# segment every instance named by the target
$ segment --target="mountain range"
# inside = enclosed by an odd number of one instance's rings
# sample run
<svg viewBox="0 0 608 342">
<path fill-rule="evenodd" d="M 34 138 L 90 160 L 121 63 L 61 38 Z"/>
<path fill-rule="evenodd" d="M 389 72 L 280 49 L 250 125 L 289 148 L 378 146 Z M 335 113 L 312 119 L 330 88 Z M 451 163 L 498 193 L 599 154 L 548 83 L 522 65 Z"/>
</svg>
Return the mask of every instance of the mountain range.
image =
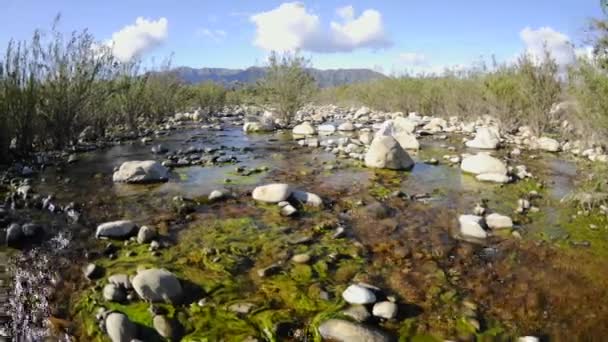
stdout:
<svg viewBox="0 0 608 342">
<path fill-rule="evenodd" d="M 259 67 L 250 67 L 246 69 L 203 68 L 179 67 L 172 70 L 177 74 L 180 79 L 189 84 L 196 84 L 204 82 L 211 81 L 229 86 L 236 86 L 244 84 L 251 84 L 264 77 L 267 68 Z M 332 87 L 347 84 L 363 82 L 386 78 L 384 74 L 368 69 L 334 69 L 324 70 L 309 68 L 308 70 L 313 76 L 320 87 Z"/>
</svg>

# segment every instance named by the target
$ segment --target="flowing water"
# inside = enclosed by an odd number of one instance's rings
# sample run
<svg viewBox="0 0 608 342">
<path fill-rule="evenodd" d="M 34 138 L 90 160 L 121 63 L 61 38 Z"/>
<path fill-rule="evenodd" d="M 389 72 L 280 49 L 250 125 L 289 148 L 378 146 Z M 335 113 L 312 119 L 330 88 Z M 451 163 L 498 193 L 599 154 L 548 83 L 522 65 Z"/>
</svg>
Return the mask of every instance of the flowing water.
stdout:
<svg viewBox="0 0 608 342">
<path fill-rule="evenodd" d="M 412 172 L 373 171 L 324 151 L 298 147 L 289 133 L 244 135 L 238 126 L 221 131 L 193 128 L 183 129 L 155 139 L 154 144 L 162 143 L 172 151 L 189 147 L 218 149 L 237 158 L 238 164 L 176 168 L 168 182 L 157 185 L 112 184 L 111 174 L 123 161 L 158 159 L 150 150 L 151 145 L 133 142 L 79 155 L 79 163 L 47 168 L 31 181 L 36 193 L 54 195 L 56 203 L 63 205 L 74 202 L 81 206 L 82 217 L 74 224 L 67 216 L 33 209 L 20 209 L 20 219 L 45 223 L 50 233 L 42 244 L 26 247 L 19 251 L 0 251 L 0 336 L 12 334 L 16 339 L 36 341 L 49 334 L 99 337 L 98 332 L 87 331 L 77 305 L 92 287 L 82 279 L 82 268 L 89 260 L 96 261 L 106 245 L 93 239 L 97 223 L 127 218 L 140 225 L 152 225 L 183 248 L 198 248 L 207 241 L 196 242 L 200 236 L 221 245 L 227 237 L 198 231 L 199 227 L 217 222 L 217 234 L 238 219 L 248 219 L 269 225 L 267 234 L 277 240 L 308 234 L 312 227 L 328 221 L 338 221 L 347 227 L 359 254 L 348 264 L 329 264 L 333 279 L 324 279 L 315 263 L 315 273 L 320 278 L 296 276 L 296 285 L 323 284 L 332 297 L 354 276 L 395 294 L 406 306 L 400 321 L 382 323 L 385 328 L 402 336 L 424 333 L 447 338 L 473 338 L 463 327 L 461 308 L 464 301 L 475 301 L 480 329 L 512 336 L 518 334 L 536 334 L 564 341 L 581 339 L 596 340 L 608 331 L 603 323 L 608 316 L 607 308 L 593 298 L 605 298 L 606 279 L 597 273 L 608 263 L 595 248 L 604 244 L 605 240 L 593 241 L 593 248 L 576 248 L 565 240 L 571 233 L 563 222 L 565 209 L 559 206 L 559 199 L 574 189 L 577 170 L 575 163 L 550 156 L 522 161 L 546 184 L 542 188 L 533 180 L 502 186 L 484 184 L 448 165 L 426 165 L 421 160 L 460 152 L 449 152 L 441 147 L 442 142 L 425 137 Z M 452 234 L 459 214 L 470 213 L 475 203 L 485 198 L 492 210 L 513 216 L 517 199 L 532 190 L 540 191 L 543 197 L 536 201 L 542 213 L 515 218 L 522 240 L 507 235 L 493 237 L 481 245 L 458 241 Z M 323 211 L 306 213 L 296 220 L 274 217 L 271 209 L 254 205 L 247 194 L 256 184 L 281 181 L 318 194 L 328 203 Z M 259 241 L 262 253 L 251 261 L 254 269 L 276 259 L 285 249 L 317 251 L 319 259 L 332 248 L 345 248 L 313 233 L 320 246 L 274 246 L 272 240 Z M 199 201 L 193 214 L 186 217 L 174 213 L 175 195 L 198 200 L 217 188 L 228 188 L 239 195 L 235 199 L 218 205 Z M 240 291 L 255 300 L 266 300 L 265 283 L 249 275 L 250 265 L 245 272 L 231 270 L 236 292 L 230 294 L 231 300 Z M 329 309 L 315 304 L 310 311 L 295 306 L 303 303 L 284 300 L 279 304 L 271 305 L 273 315 L 288 309 L 296 313 L 295 327 L 305 327 L 320 313 Z M 391 215 L 370 214 L 365 205 L 381 201 L 393 210 Z M 149 259 L 126 261 L 121 258 L 110 267 L 132 269 Z M 194 256 L 174 246 L 175 259 L 159 259 L 174 267 L 184 252 L 189 263 Z M 251 169 L 268 166 L 268 170 L 244 177 L 234 170 L 237 165 Z M 408 201 L 389 195 L 396 190 L 419 195 L 420 201 Z M 226 233 L 247 236 L 253 246 L 259 237 L 243 231 Z M 189 266 L 179 274 L 191 274 L 197 284 L 197 269 Z M 274 283 L 276 295 L 283 298 L 283 283 Z M 273 230 L 275 225 L 289 225 L 290 230 Z M 574 235 L 574 242 L 590 237 Z M 288 339 L 298 340 L 297 334 L 290 333 Z"/>
</svg>

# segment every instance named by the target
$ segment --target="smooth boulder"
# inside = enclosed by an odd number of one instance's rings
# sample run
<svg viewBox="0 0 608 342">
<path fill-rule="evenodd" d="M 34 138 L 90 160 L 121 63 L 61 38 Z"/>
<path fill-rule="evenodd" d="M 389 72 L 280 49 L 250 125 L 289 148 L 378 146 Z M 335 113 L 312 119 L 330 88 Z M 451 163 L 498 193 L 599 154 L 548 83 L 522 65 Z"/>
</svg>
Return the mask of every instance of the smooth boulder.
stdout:
<svg viewBox="0 0 608 342">
<path fill-rule="evenodd" d="M 124 162 L 120 167 L 113 175 L 113 182 L 132 183 L 144 183 L 163 182 L 169 180 L 169 170 L 158 162 L 156 161 L 149 160 L 147 161 L 132 161 Z"/>
<path fill-rule="evenodd" d="M 392 136 L 376 136 L 373 140 L 365 156 L 365 164 L 367 167 L 378 168 L 383 168 L 397 170 L 409 170 L 413 168 L 414 162 L 406 152 Z"/>
<path fill-rule="evenodd" d="M 465 157 L 462 161 L 461 165 L 461 169 L 466 172 L 477 175 L 482 174 L 500 174 L 507 175 L 507 168 L 505 164 L 500 160 L 485 153 L 481 153 L 471 156 Z"/>
<path fill-rule="evenodd" d="M 101 238 L 122 239 L 130 237 L 134 233 L 136 226 L 132 221 L 126 220 L 121 220 L 117 221 L 107 222 L 98 226 L 96 232 L 96 238 Z"/>
<path fill-rule="evenodd" d="M 292 190 L 290 188 L 288 184 L 279 183 L 275 183 L 256 187 L 253 191 L 252 194 L 253 199 L 259 201 L 269 203 L 278 203 L 286 200 L 292 194 Z"/>
<path fill-rule="evenodd" d="M 385 342 L 392 341 L 391 337 L 386 333 L 371 327 L 341 319 L 329 319 L 321 324 L 318 329 L 321 336 L 325 339 L 340 342 Z"/>
<path fill-rule="evenodd" d="M 140 297 L 145 300 L 152 302 L 165 302 L 176 303 L 181 300 L 183 293 L 182 287 L 176 276 L 172 273 L 164 269 L 147 269 L 139 272 L 132 280 L 132 286 Z"/>
<path fill-rule="evenodd" d="M 105 325 L 108 336 L 112 342 L 130 342 L 135 339 L 136 339 L 137 329 L 136 325 L 132 322 L 131 322 L 127 316 L 121 313 L 117 312 L 113 312 L 108 315 L 105 320 Z"/>
<path fill-rule="evenodd" d="M 303 123 L 295 126 L 292 131 L 292 134 L 297 135 L 312 135 L 316 134 L 316 131 L 314 127 L 309 122 L 305 122 Z"/>
<path fill-rule="evenodd" d="M 338 130 L 340 131 L 347 132 L 353 131 L 355 130 L 355 126 L 350 122 L 344 122 L 338 126 Z"/>
<path fill-rule="evenodd" d="M 393 136 L 398 142 L 401 147 L 405 150 L 413 150 L 415 151 L 420 149 L 420 144 L 415 135 L 408 133 L 405 132 L 401 132 L 394 135 Z"/>
<path fill-rule="evenodd" d="M 356 284 L 352 284 L 342 294 L 343 299 L 350 304 L 371 304 L 376 302 L 376 296 L 372 290 L 364 286 Z"/>
</svg>

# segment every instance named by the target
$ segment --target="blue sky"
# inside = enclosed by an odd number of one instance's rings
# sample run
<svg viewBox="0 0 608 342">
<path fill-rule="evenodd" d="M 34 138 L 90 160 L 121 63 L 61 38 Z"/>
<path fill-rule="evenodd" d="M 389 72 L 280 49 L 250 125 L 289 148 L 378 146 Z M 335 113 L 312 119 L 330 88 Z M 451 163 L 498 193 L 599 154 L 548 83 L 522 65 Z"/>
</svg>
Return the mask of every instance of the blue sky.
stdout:
<svg viewBox="0 0 608 342">
<path fill-rule="evenodd" d="M 298 49 L 312 58 L 314 66 L 321 68 L 376 68 L 388 73 L 406 70 L 433 71 L 448 66 L 469 65 L 480 58 L 495 55 L 500 61 L 508 61 L 524 51 L 536 54 L 545 42 L 561 62 L 567 63 L 573 53 L 583 51 L 572 49 L 567 42 L 571 42 L 580 47 L 585 36 L 584 30 L 590 18 L 603 16 L 599 0 L 513 0 L 507 1 L 477 0 L 373 1 L 351 0 L 304 1 L 297 3 L 282 1 L 220 1 L 116 0 L 96 1 L 74 0 L 0 0 L 0 46 L 5 46 L 9 38 L 28 39 L 35 28 L 48 28 L 57 12 L 62 14 L 61 28 L 66 31 L 88 29 L 99 40 L 113 45 L 117 53 L 126 59 L 138 54 L 147 59 L 174 54 L 173 65 L 237 68 L 262 64 L 270 49 Z"/>
</svg>

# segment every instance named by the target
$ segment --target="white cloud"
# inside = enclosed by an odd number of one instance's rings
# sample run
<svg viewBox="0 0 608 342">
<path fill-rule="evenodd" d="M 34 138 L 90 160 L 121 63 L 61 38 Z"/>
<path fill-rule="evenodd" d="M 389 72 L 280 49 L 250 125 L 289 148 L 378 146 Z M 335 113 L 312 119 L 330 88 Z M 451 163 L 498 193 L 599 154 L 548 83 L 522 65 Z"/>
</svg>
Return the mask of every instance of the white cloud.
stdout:
<svg viewBox="0 0 608 342">
<path fill-rule="evenodd" d="M 421 53 L 413 52 L 404 52 L 399 55 L 399 61 L 402 63 L 415 66 L 425 65 L 427 64 L 429 60 L 428 60 L 427 56 Z"/>
<path fill-rule="evenodd" d="M 168 38 L 168 20 L 163 17 L 157 20 L 150 20 L 142 17 L 138 17 L 134 24 L 126 26 L 119 31 L 112 34 L 112 38 L 107 43 L 112 49 L 114 56 L 121 61 L 128 61 L 135 57 L 140 56 L 161 44 Z"/>
<path fill-rule="evenodd" d="M 203 37 L 210 39 L 215 42 L 221 42 L 227 35 L 227 34 L 224 30 L 214 29 L 202 28 L 197 30 L 197 35 Z"/>
<path fill-rule="evenodd" d="M 351 5 L 347 6 L 345 6 L 337 9 L 336 12 L 339 17 L 344 20 L 350 20 L 354 19 L 355 11 L 354 12 L 354 7 Z"/>
<path fill-rule="evenodd" d="M 370 9 L 364 11 L 359 17 L 355 17 L 355 12 L 353 6 L 348 6 L 337 9 L 337 13 L 342 22 L 331 22 L 328 29 L 324 28 L 318 15 L 308 11 L 304 4 L 296 2 L 282 4 L 273 10 L 252 15 L 249 20 L 256 25 L 256 34 L 253 44 L 258 47 L 267 50 L 287 51 L 302 50 L 325 53 L 342 52 L 348 52 L 362 48 L 378 49 L 388 47 L 391 43 L 386 36 L 381 15 L 378 11 Z"/>
<path fill-rule="evenodd" d="M 573 63 L 576 60 L 575 49 L 568 36 L 549 27 L 542 27 L 536 30 L 526 27 L 520 33 L 520 37 L 525 45 L 525 52 L 536 61 L 543 61 L 545 54 L 545 49 L 549 52 L 552 58 L 556 61 L 558 65 L 563 66 Z"/>
</svg>

